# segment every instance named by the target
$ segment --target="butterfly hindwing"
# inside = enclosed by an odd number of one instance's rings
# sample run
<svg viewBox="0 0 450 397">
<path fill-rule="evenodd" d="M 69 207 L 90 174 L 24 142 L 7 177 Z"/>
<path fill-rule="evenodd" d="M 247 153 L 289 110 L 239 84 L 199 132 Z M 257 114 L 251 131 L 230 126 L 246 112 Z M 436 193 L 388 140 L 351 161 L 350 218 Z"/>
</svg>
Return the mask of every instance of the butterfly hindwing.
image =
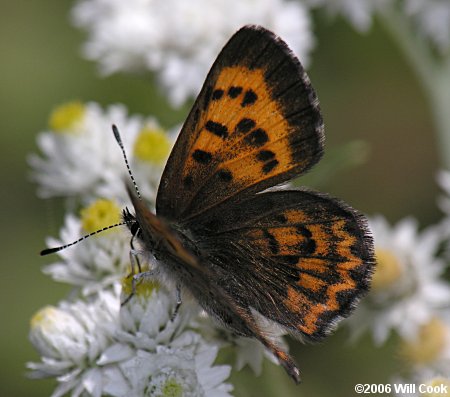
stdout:
<svg viewBox="0 0 450 397">
<path fill-rule="evenodd" d="M 204 221 L 189 225 L 199 247 L 209 256 L 204 263 L 210 263 L 216 279 L 243 307 L 252 307 L 268 318 L 280 324 L 294 334 L 316 340 L 326 335 L 339 318 L 347 316 L 357 301 L 368 289 L 373 266 L 372 245 L 365 218 L 345 204 L 318 193 L 302 190 L 260 193 L 235 205 L 227 204 L 225 209 L 218 207 L 207 214 Z"/>
<path fill-rule="evenodd" d="M 156 205 L 157 213 L 170 220 L 179 221 L 191 218 L 220 203 L 236 196 L 242 197 L 288 180 L 304 172 L 319 160 L 323 149 L 323 125 L 315 93 L 302 67 L 283 41 L 270 32 L 260 27 L 248 26 L 238 31 L 229 41 L 216 60 L 177 140 L 164 171 L 158 193 Z"/>
</svg>

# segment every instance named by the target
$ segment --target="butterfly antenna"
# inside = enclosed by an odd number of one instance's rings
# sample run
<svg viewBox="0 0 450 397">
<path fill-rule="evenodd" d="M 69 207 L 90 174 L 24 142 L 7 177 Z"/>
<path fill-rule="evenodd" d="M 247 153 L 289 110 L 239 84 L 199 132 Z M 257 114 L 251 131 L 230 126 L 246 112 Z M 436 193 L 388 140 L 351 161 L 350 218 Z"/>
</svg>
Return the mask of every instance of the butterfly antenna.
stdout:
<svg viewBox="0 0 450 397">
<path fill-rule="evenodd" d="M 141 199 L 140 191 L 139 190 L 129 164 L 128 160 L 123 143 L 121 139 L 119 131 L 116 125 L 112 124 L 112 128 L 115 138 L 121 149 L 126 166 L 130 177 L 136 192 L 139 199 Z"/>
<path fill-rule="evenodd" d="M 42 256 L 48 255 L 62 250 L 67 248 L 80 242 L 94 235 L 116 227 L 126 225 L 126 222 L 121 222 L 111 225 L 107 226 L 101 229 L 95 231 L 83 236 L 77 240 L 68 244 L 57 247 L 52 248 L 48 248 L 41 251 L 40 254 Z"/>
</svg>

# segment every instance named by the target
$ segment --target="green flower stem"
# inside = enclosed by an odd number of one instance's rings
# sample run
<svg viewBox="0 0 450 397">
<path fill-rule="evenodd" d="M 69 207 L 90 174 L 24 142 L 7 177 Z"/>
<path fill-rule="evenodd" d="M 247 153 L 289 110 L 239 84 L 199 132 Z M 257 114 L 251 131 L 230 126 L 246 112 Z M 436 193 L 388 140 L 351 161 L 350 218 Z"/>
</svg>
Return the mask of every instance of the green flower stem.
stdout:
<svg viewBox="0 0 450 397">
<path fill-rule="evenodd" d="M 425 38 L 421 37 L 414 31 L 410 18 L 402 12 L 393 8 L 385 10 L 381 15 L 381 22 L 397 43 L 405 55 L 411 65 L 418 76 L 430 105 L 431 112 L 437 135 L 438 150 L 441 158 L 442 165 L 450 170 L 450 53 L 446 55 L 435 54 L 432 49 L 429 43 Z"/>
</svg>

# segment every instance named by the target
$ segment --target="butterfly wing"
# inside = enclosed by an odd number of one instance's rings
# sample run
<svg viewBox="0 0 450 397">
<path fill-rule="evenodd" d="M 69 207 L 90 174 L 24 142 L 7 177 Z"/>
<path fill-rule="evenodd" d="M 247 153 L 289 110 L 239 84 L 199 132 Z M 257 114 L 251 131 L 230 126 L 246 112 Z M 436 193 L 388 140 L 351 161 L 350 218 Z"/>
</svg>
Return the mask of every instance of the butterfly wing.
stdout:
<svg viewBox="0 0 450 397">
<path fill-rule="evenodd" d="M 237 204 L 227 203 L 226 208 L 218 207 L 190 226 L 196 243 L 207 256 L 204 262 L 209 263 L 218 283 L 244 307 L 252 307 L 268 318 L 282 325 L 293 334 L 315 340 L 323 338 L 339 319 L 348 315 L 359 298 L 367 292 L 374 263 L 372 242 L 365 218 L 347 205 L 322 194 L 304 190 L 262 192 Z"/>
<path fill-rule="evenodd" d="M 192 218 L 224 201 L 261 191 L 266 188 L 286 181 L 306 171 L 319 160 L 323 149 L 323 125 L 316 96 L 301 65 L 283 41 L 262 27 L 246 26 L 237 32 L 224 47 L 211 69 L 200 93 L 185 123 L 169 158 L 160 183 L 156 204 L 157 214 L 177 222 Z"/>
</svg>

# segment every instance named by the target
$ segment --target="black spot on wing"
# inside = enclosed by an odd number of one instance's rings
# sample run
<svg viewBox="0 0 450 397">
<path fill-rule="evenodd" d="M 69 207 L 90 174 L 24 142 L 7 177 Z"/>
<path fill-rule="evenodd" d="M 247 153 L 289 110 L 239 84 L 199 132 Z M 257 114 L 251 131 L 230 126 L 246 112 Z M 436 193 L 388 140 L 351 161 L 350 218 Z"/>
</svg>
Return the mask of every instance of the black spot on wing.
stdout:
<svg viewBox="0 0 450 397">
<path fill-rule="evenodd" d="M 300 234 L 304 237 L 308 238 L 312 237 L 312 233 L 306 226 L 299 224 L 297 226 L 296 224 L 297 232 Z"/>
<path fill-rule="evenodd" d="M 212 96 L 212 100 L 217 100 L 221 99 L 224 93 L 224 90 L 220 89 L 216 89 L 215 91 L 214 89 Z"/>
<path fill-rule="evenodd" d="M 207 164 L 212 160 L 212 156 L 211 153 L 198 149 L 193 152 L 192 156 L 195 161 L 202 164 Z"/>
<path fill-rule="evenodd" d="M 242 118 L 236 126 L 236 131 L 242 133 L 246 133 L 248 132 L 255 127 L 256 124 L 254 120 L 247 118 Z"/>
<path fill-rule="evenodd" d="M 217 175 L 220 180 L 224 182 L 231 182 L 233 178 L 233 176 L 231 172 L 229 170 L 225 169 L 220 169 L 217 173 Z"/>
<path fill-rule="evenodd" d="M 242 108 L 243 107 L 254 104 L 258 98 L 257 95 L 253 90 L 249 89 L 250 90 L 247 90 L 241 103 Z"/>
<path fill-rule="evenodd" d="M 303 240 L 299 243 L 298 248 L 302 255 L 311 255 L 316 251 L 317 245 L 312 233 L 306 226 L 300 224 L 296 226 L 297 232 L 299 234 L 303 237 Z"/>
<path fill-rule="evenodd" d="M 263 173 L 267 174 L 271 172 L 279 163 L 278 160 L 274 159 L 269 162 L 264 164 L 262 168 Z"/>
<path fill-rule="evenodd" d="M 217 122 L 211 121 L 213 120 L 208 120 L 206 124 L 205 125 L 206 130 L 222 138 L 226 138 L 228 135 L 228 130 L 226 126 Z"/>
<path fill-rule="evenodd" d="M 269 150 L 260 150 L 262 151 L 258 152 L 257 157 L 256 155 L 257 160 L 264 162 L 272 159 L 275 157 L 275 153 Z"/>
<path fill-rule="evenodd" d="M 305 240 L 301 242 L 298 246 L 299 251 L 303 254 L 306 255 L 312 255 L 316 250 L 317 245 L 316 244 L 315 240 L 311 238 L 306 238 Z"/>
<path fill-rule="evenodd" d="M 263 144 L 267 143 L 269 138 L 265 130 L 259 128 L 253 131 L 244 138 L 244 141 L 248 144 L 255 147 L 259 147 L 265 145 Z"/>
<path fill-rule="evenodd" d="M 235 86 L 231 86 L 228 91 L 228 96 L 233 99 L 238 97 L 241 93 L 243 89 L 242 88 L 242 87 Z"/>
</svg>

